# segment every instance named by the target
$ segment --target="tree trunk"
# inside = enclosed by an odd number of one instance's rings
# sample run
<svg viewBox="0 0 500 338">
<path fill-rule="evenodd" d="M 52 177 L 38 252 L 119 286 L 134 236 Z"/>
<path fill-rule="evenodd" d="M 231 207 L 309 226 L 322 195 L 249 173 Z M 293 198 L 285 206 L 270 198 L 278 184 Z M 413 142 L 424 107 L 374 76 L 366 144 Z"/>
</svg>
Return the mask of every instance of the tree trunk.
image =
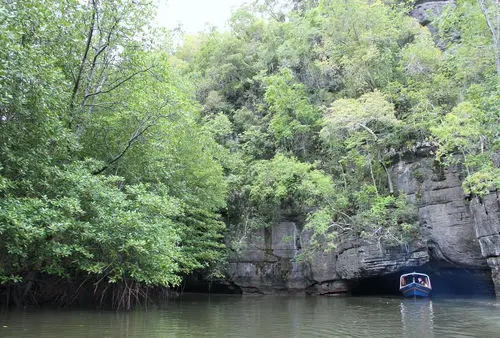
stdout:
<svg viewBox="0 0 500 338">
<path fill-rule="evenodd" d="M 492 38 L 492 41 L 497 75 L 500 76 L 500 15 L 499 0 L 493 0 L 489 1 L 485 0 L 479 0 L 479 5 L 484 16 L 489 30 Z"/>
<path fill-rule="evenodd" d="M 394 190 L 391 175 L 390 177 L 390 173 L 385 164 L 383 161 L 380 151 L 378 153 L 378 160 L 381 165 L 383 168 L 386 174 L 388 182 L 388 186 L 390 194 L 392 195 L 394 194 Z"/>
<path fill-rule="evenodd" d="M 90 48 L 95 28 L 96 19 L 97 11 L 97 0 L 92 0 L 93 9 L 91 21 L 89 26 L 89 30 L 87 34 L 87 38 L 86 45 L 79 68 L 73 89 L 70 104 L 70 111 L 74 108 L 76 98 L 81 82 L 83 72 Z"/>
</svg>

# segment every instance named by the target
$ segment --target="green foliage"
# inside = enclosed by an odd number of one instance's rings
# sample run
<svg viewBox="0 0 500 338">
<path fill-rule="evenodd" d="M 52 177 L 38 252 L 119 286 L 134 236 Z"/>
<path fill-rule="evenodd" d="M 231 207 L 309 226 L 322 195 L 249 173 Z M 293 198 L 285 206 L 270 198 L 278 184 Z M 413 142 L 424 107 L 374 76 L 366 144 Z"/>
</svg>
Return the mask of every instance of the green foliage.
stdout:
<svg viewBox="0 0 500 338">
<path fill-rule="evenodd" d="M 284 67 L 280 73 L 266 78 L 267 88 L 264 97 L 271 115 L 269 123 L 269 130 L 273 135 L 276 141 L 276 145 L 277 149 L 285 152 L 290 152 L 303 157 L 307 157 L 307 149 L 311 148 L 314 142 L 313 136 L 320 117 L 320 110 L 309 102 L 304 84 L 294 83 L 292 72 Z"/>
<path fill-rule="evenodd" d="M 96 176 L 91 174 L 91 170 L 97 163 L 76 163 L 60 168 L 53 168 L 48 171 L 44 184 L 48 187 L 43 197 L 15 197 L 9 194 L 1 200 L 0 218 L 2 242 L 0 249 L 2 253 L 2 271 L 21 276 L 30 271 L 39 271 L 62 276 L 69 276 L 76 271 L 83 271 L 100 276 L 104 275 L 113 283 L 129 277 L 149 285 L 165 284 L 177 284 L 180 278 L 175 273 L 178 269 L 179 249 L 177 245 L 179 238 L 175 224 L 170 219 L 180 213 L 179 201 L 168 196 L 164 187 L 162 194 L 152 190 L 150 186 L 142 184 L 127 186 L 125 190 L 118 187 L 124 178 L 109 176 Z"/>
<path fill-rule="evenodd" d="M 221 164 L 228 157 L 216 142 L 227 135 L 202 124 L 199 115 L 200 107 L 193 100 L 193 87 L 170 64 L 170 56 L 157 44 L 152 43 L 154 35 L 162 33 L 147 24 L 152 17 L 154 8 L 149 1 L 67 1 L 63 3 L 39 0 L 0 3 L 0 56 L 0 279 L 2 283 L 21 283 L 26 276 L 37 273 L 68 278 L 84 277 L 96 281 L 119 283 L 131 280 L 146 285 L 179 285 L 182 275 L 198 268 L 219 264 L 223 256 L 222 232 L 225 228 L 218 213 L 225 205 L 226 187 Z"/>
<path fill-rule="evenodd" d="M 418 231 L 416 226 L 417 222 L 417 214 L 415 206 L 408 202 L 405 195 L 393 196 L 381 196 L 376 194 L 373 186 L 365 186 L 355 194 L 359 209 L 353 220 L 360 232 L 361 237 L 377 239 L 379 241 L 383 240 L 387 243 L 395 245 L 401 245 L 411 240 Z"/>
<path fill-rule="evenodd" d="M 449 44 L 449 58 L 452 63 L 454 72 L 453 77 L 465 88 L 476 82 L 482 82 L 482 78 L 496 72 L 495 67 L 495 50 L 499 47 L 495 45 L 488 27 L 488 24 L 480 6 L 480 2 L 490 2 L 486 1 L 458 0 L 454 6 L 448 6 L 445 11 L 437 20 L 437 22 L 441 38 Z M 493 24 L 499 24 L 492 20 Z M 498 13 L 498 6 L 496 10 Z"/>
<path fill-rule="evenodd" d="M 411 36 L 417 27 L 414 21 L 407 17 L 402 9 L 388 6 L 381 2 L 351 1 L 347 2 L 335 1 L 322 1 L 315 10 L 317 14 L 323 16 L 322 23 L 325 36 L 323 49 L 326 53 L 328 64 L 333 68 L 340 69 L 343 87 L 342 93 L 350 97 L 357 96 L 368 91 L 385 88 L 398 75 L 396 67 L 399 49 L 411 40 Z"/>
<path fill-rule="evenodd" d="M 488 166 L 483 166 L 481 169 L 466 177 L 463 184 L 464 191 L 468 194 L 481 197 L 486 195 L 491 192 L 491 191 L 500 187 L 500 168 L 496 167 Z"/>
<path fill-rule="evenodd" d="M 333 102 L 329 110 L 329 114 L 325 117 L 324 126 L 322 133 L 323 139 L 334 138 L 335 134 L 342 133 L 342 131 L 353 132 L 363 129 L 375 138 L 387 128 L 398 123 L 394 114 L 395 113 L 393 105 L 388 102 L 380 92 L 376 91 L 375 92 L 364 94 L 358 99 L 340 99 Z M 369 127 L 373 126 L 373 130 Z"/>
<path fill-rule="evenodd" d="M 362 95 L 359 99 L 344 99 L 336 100 L 329 109 L 329 114 L 325 117 L 321 134 L 322 139 L 332 150 L 332 155 L 341 165 L 355 166 L 359 172 L 365 172 L 370 175 L 375 190 L 378 194 L 380 189 L 377 183 L 377 165 L 386 172 L 387 180 L 387 188 L 391 194 L 394 193 L 392 182 L 386 163 L 390 158 L 392 150 L 392 139 L 400 122 L 395 118 L 393 105 L 386 101 L 380 91 Z"/>
<path fill-rule="evenodd" d="M 439 125 L 431 129 L 435 137 L 438 148 L 436 155 L 437 160 L 443 160 L 445 164 L 450 165 L 463 164 L 468 172 L 463 185 L 465 193 L 482 196 L 499 187 L 498 180 L 499 167 L 495 167 L 494 160 L 499 148 L 498 140 L 499 134 L 497 126 L 498 122 L 498 111 L 490 105 L 500 102 L 498 92 L 494 92 L 489 96 L 477 95 L 478 91 L 482 91 L 481 87 L 473 86 L 470 92 L 470 97 L 473 102 L 465 101 L 456 106 L 450 113 L 446 115 Z"/>
<path fill-rule="evenodd" d="M 447 114 L 440 125 L 430 129 L 438 139 L 439 147 L 436 157 L 439 158 L 449 152 L 448 163 L 453 164 L 454 160 L 453 152 L 457 149 L 459 156 L 480 150 L 481 144 L 481 127 L 480 123 L 482 112 L 477 109 L 469 102 L 465 101 L 456 106 L 451 113 Z"/>
<path fill-rule="evenodd" d="M 301 213 L 306 213 L 313 208 L 319 205 L 326 203 L 333 197 L 334 193 L 331 178 L 327 176 L 321 171 L 314 169 L 314 165 L 301 162 L 294 158 L 289 158 L 282 154 L 278 153 L 273 159 L 269 160 L 256 161 L 252 166 L 250 180 L 248 188 L 250 200 L 261 215 L 264 215 L 269 222 L 275 220 L 279 214 L 279 210 L 290 208 L 296 212 Z"/>
</svg>

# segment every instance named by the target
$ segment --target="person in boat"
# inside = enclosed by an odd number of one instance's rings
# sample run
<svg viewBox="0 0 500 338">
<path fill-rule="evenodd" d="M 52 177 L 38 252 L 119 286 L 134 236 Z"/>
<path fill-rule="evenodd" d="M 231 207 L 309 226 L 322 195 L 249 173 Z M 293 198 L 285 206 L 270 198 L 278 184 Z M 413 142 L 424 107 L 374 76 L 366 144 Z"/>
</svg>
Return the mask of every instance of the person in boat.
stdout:
<svg viewBox="0 0 500 338">
<path fill-rule="evenodd" d="M 418 279 L 419 284 L 424 285 L 422 286 L 428 287 L 427 279 L 425 277 L 424 279 L 420 277 Z"/>
</svg>

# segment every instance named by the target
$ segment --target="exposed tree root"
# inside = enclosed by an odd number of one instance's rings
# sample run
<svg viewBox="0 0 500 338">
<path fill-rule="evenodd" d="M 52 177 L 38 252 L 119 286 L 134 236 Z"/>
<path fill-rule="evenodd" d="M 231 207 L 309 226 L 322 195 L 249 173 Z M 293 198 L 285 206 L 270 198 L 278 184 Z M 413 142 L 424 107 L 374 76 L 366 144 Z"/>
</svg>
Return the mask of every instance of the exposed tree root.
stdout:
<svg viewBox="0 0 500 338">
<path fill-rule="evenodd" d="M 101 308 L 111 308 L 117 310 L 130 310 L 135 307 L 145 307 L 149 305 L 179 295 L 176 291 L 166 287 L 150 287 L 129 279 L 124 280 L 118 283 L 110 283 L 104 279 L 93 279 L 89 277 L 81 278 L 65 278 L 36 274 L 26 274 L 23 282 L 13 283 L 13 282 L 0 285 L 0 307 L 2 308 L 49 305 L 59 307 L 84 306 L 91 306 Z"/>
</svg>

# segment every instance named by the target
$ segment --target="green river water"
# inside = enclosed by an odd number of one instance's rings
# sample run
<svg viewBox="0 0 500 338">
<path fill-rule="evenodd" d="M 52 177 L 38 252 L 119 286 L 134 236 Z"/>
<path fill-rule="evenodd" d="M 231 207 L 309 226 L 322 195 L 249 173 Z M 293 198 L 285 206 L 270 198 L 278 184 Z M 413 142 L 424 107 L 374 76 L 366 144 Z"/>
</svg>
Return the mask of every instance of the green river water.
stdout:
<svg viewBox="0 0 500 338">
<path fill-rule="evenodd" d="M 406 299 L 398 297 L 326 297 L 304 296 L 254 296 L 203 294 L 185 294 L 181 299 L 173 300 L 157 306 L 127 312 L 79 310 L 34 309 L 0 312 L 0 337 L 500 337 L 500 301 L 493 299 L 453 299 L 449 298 L 427 299 Z"/>
</svg>

